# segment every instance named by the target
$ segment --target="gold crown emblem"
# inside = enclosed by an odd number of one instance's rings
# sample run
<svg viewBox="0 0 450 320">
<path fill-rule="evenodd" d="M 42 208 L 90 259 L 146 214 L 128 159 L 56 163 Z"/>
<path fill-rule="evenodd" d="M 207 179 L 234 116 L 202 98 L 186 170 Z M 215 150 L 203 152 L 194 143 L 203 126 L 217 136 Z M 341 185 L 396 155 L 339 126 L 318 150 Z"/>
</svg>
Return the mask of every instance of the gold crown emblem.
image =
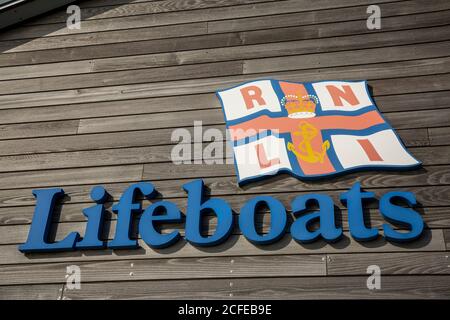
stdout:
<svg viewBox="0 0 450 320">
<path fill-rule="evenodd" d="M 318 103 L 318 98 L 313 95 L 308 95 L 301 97 L 294 95 L 287 95 L 282 99 L 281 104 L 287 109 L 289 118 L 310 118 L 315 116 L 315 110 Z"/>
</svg>

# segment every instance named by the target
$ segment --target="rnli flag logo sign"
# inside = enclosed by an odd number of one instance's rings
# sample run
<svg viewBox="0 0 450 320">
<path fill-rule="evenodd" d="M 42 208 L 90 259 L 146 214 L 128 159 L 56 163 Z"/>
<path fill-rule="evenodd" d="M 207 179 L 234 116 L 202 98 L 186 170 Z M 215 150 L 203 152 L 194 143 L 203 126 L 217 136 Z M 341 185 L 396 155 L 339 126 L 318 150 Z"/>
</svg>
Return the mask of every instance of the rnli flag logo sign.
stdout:
<svg viewBox="0 0 450 320">
<path fill-rule="evenodd" d="M 420 166 L 420 162 L 410 155 L 393 129 L 382 116 L 378 110 L 369 93 L 366 81 L 329 81 L 298 83 L 267 79 L 249 82 L 216 93 L 222 105 L 227 127 L 233 148 L 235 165 L 239 183 L 250 181 L 283 172 L 287 172 L 301 179 L 309 179 L 325 177 L 358 170 L 395 169 L 408 169 Z"/>
</svg>

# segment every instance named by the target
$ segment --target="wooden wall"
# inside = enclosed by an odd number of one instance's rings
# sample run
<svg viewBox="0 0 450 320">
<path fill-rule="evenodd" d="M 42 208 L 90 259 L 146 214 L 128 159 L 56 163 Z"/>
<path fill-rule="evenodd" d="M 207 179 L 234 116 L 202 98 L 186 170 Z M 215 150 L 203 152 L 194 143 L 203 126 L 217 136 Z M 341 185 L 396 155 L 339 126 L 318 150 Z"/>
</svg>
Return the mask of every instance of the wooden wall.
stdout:
<svg viewBox="0 0 450 320">
<path fill-rule="evenodd" d="M 450 298 L 450 2 L 446 0 L 371 1 L 367 0 L 158 0 L 93 0 L 81 2 L 83 20 L 81 30 L 65 29 L 65 9 L 0 33 L 0 298 L 80 299 L 87 298 L 278 298 Z M 105 184 L 115 201 L 127 186 L 136 181 L 152 181 L 164 198 L 175 202 L 184 210 L 187 198 L 180 185 L 194 178 L 204 178 L 213 195 L 226 199 L 237 213 L 244 202 L 256 194 L 272 194 L 287 204 L 298 194 L 314 191 L 330 194 L 340 209 L 344 228 L 348 230 L 345 209 L 336 198 L 356 181 L 379 196 L 388 191 L 401 189 L 416 193 L 427 228 L 421 240 L 405 245 L 388 244 L 382 239 L 368 243 L 358 243 L 348 236 L 333 246 L 320 242 L 302 246 L 288 237 L 270 246 L 254 247 L 236 231 L 227 242 L 217 247 L 198 249 L 182 241 L 165 250 L 153 250 L 144 245 L 142 249 L 117 251 L 108 250 L 24 255 L 17 249 L 26 239 L 34 207 L 33 188 L 63 187 L 67 194 L 58 225 L 57 240 L 70 231 L 83 231 L 86 223 L 80 209 L 90 206 L 89 191 L 96 184 Z M 398 132 L 411 153 L 424 163 L 423 169 L 401 173 L 366 172 L 315 182 L 303 182 L 285 175 L 238 188 L 233 165 L 175 165 L 170 162 L 171 132 L 178 127 L 192 128 L 194 120 L 201 120 L 206 127 L 224 128 L 223 114 L 213 91 L 259 77 L 299 81 L 368 79 L 379 108 Z M 80 265 L 82 273 L 82 290 L 70 290 L 65 286 L 66 265 Z M 366 27 L 366 7 L 375 3 L 381 6 L 382 30 L 369 31 Z M 382 268 L 382 290 L 368 291 L 366 268 L 373 263 Z M 375 202 L 366 210 L 373 226 L 380 226 L 382 221 Z M 106 237 L 113 235 L 115 215 L 111 215 Z M 269 228 L 267 216 L 261 212 L 262 228 Z"/>
</svg>

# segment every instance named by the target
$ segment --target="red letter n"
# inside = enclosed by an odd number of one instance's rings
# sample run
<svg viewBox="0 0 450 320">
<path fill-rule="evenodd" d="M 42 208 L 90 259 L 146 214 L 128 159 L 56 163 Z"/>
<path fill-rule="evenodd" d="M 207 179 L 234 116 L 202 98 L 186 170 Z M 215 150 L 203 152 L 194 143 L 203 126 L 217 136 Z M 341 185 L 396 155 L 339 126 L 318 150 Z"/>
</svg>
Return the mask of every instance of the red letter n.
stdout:
<svg viewBox="0 0 450 320">
<path fill-rule="evenodd" d="M 337 106 L 343 106 L 342 99 L 346 100 L 349 104 L 353 106 L 359 104 L 359 102 L 352 89 L 349 85 L 342 85 L 343 91 L 338 88 L 335 86 L 331 85 L 327 85 L 326 87 L 330 94 L 333 100 L 333 103 Z"/>
<path fill-rule="evenodd" d="M 257 102 L 259 106 L 263 105 L 267 105 L 262 97 L 262 92 L 260 88 L 256 86 L 249 86 L 241 89 L 240 90 L 245 102 L 247 109 L 252 109 L 254 106 L 253 100 Z"/>
</svg>

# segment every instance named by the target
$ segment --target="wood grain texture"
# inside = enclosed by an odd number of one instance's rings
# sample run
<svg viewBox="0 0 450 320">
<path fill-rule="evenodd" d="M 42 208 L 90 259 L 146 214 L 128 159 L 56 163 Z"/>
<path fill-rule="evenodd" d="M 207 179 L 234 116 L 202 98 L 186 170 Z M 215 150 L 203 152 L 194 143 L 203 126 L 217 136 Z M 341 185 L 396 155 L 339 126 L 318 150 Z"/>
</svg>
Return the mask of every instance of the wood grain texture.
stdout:
<svg viewBox="0 0 450 320">
<path fill-rule="evenodd" d="M 317 181 L 302 181 L 285 174 L 266 179 L 266 182 L 260 181 L 242 188 L 238 187 L 234 171 L 231 165 L 226 165 L 230 170 L 220 177 L 215 177 L 213 172 L 220 173 L 219 166 L 203 166 L 212 170 L 209 178 L 203 169 L 200 174 L 209 190 L 208 195 L 213 196 L 225 195 L 258 194 L 266 193 L 268 184 L 274 185 L 270 190 L 273 194 L 291 192 L 307 192 L 333 190 L 337 189 L 342 190 L 348 189 L 356 181 L 360 182 L 362 187 L 370 189 L 377 188 L 424 186 L 440 185 L 444 186 L 449 184 L 450 166 L 433 166 L 425 167 L 419 170 L 408 172 L 369 172 L 355 173 L 327 180 Z M 121 180 L 114 175 L 114 171 L 123 171 L 124 177 L 128 171 L 128 183 L 111 183 L 103 182 L 103 185 L 114 199 L 118 199 L 122 193 L 134 179 L 140 179 L 142 166 L 136 165 L 134 166 L 125 166 L 97 168 L 99 175 L 111 175 L 113 179 Z M 54 170 L 54 186 L 63 186 L 65 191 L 70 196 L 70 200 L 65 203 L 86 203 L 91 202 L 89 193 L 92 186 L 75 180 L 79 185 L 71 185 L 71 181 L 59 181 L 57 172 L 66 173 L 69 177 L 72 170 Z M 33 185 L 25 185 L 20 189 L 7 188 L 0 191 L 0 207 L 23 206 L 33 206 L 35 202 L 30 189 Z M 148 176 L 143 180 L 152 182 L 158 192 L 166 198 L 182 198 L 186 195 L 181 186 L 192 180 L 188 176 L 175 180 L 166 175 L 166 179 L 158 181 Z M 79 169 L 80 177 L 84 175 L 93 177 L 94 170 L 84 169 Z M 199 165 L 173 166 L 187 173 L 188 168 L 194 169 Z M 48 184 L 34 187 L 47 187 Z M 53 171 L 43 171 L 48 174 Z M 27 174 L 33 176 L 32 171 Z M 164 164 L 167 170 L 168 165 Z M 16 185 L 20 185 L 18 180 Z"/>
<path fill-rule="evenodd" d="M 320 240 L 310 244 L 300 244 L 291 238 L 289 234 L 274 244 L 258 246 L 252 244 L 242 236 L 232 235 L 226 242 L 214 247 L 196 248 L 182 239 L 168 249 L 152 249 L 140 240 L 138 244 L 142 247 L 138 249 L 110 250 L 112 249 L 65 252 L 49 253 L 36 253 L 24 254 L 18 251 L 18 245 L 0 245 L 0 265 L 58 262 L 104 261 L 119 260 L 154 259 L 161 258 L 163 254 L 165 258 L 212 257 L 247 256 L 280 255 L 315 254 L 342 253 L 361 253 L 392 252 L 445 251 L 445 244 L 442 230 L 426 230 L 419 240 L 408 244 L 398 244 L 387 242 L 384 238 L 380 237 L 376 240 L 366 243 L 359 243 L 352 238 L 345 231 L 342 239 L 334 244 L 328 244 Z"/>
<path fill-rule="evenodd" d="M 429 58 L 442 56 L 443 53 L 447 51 L 450 46 L 450 42 L 445 41 L 434 44 L 424 44 L 408 45 L 397 47 L 387 47 L 361 50 L 349 52 L 338 52 L 318 54 L 310 56 L 295 56 L 245 60 L 244 63 L 244 74 L 283 71 L 304 69 L 321 67 L 321 68 L 359 64 L 367 64 L 379 62 L 401 61 L 403 60 Z M 382 55 L 382 60 L 379 59 Z"/>
<path fill-rule="evenodd" d="M 84 151 L 78 151 L 66 153 L 37 154 L 31 158 L 27 156 L 6 156 L 0 158 L 1 163 L 8 166 L 0 169 L 0 181 L 5 184 L 10 183 L 9 187 L 2 187 L 7 189 L 28 186 L 38 187 L 48 185 L 48 183 L 35 185 L 33 181 L 33 176 L 40 177 L 54 173 L 57 178 L 61 174 L 72 172 L 70 168 L 88 168 L 87 171 L 95 172 L 96 168 L 100 172 L 107 172 L 110 166 L 129 165 L 140 167 L 144 164 L 143 179 L 154 181 L 177 177 L 190 178 L 200 178 L 235 175 L 235 171 L 231 157 L 224 158 L 207 157 L 206 160 L 216 161 L 216 164 L 205 165 L 197 164 L 175 164 L 170 161 L 170 153 L 172 146 L 156 146 L 127 149 L 115 149 Z M 450 152 L 450 146 L 440 147 L 417 147 L 408 149 L 412 155 L 421 160 L 424 165 L 444 165 Z M 406 175 L 418 173 L 409 171 L 402 174 Z M 48 177 L 45 181 L 51 182 L 52 177 Z M 12 171 L 16 169 L 15 180 Z M 104 177 L 107 181 L 111 181 L 110 177 Z M 124 171 L 130 166 L 123 166 Z M 80 170 L 80 177 L 84 171 Z M 51 171 L 46 169 L 59 169 Z M 28 178 L 29 184 L 25 183 Z M 101 169 L 104 165 L 108 167 Z"/>
<path fill-rule="evenodd" d="M 90 282 L 109 281 L 130 281 L 155 280 L 196 279 L 258 277 L 272 277 L 282 274 L 288 276 L 326 276 L 326 264 L 324 255 L 282 255 L 277 256 L 219 257 L 193 258 L 181 258 L 120 261 L 96 262 L 85 262 L 77 264 L 82 269 L 82 281 L 83 285 Z M 71 263 L 48 263 L 50 264 L 0 266 L 1 277 L 0 285 L 47 283 L 61 283 L 65 282 L 66 269 Z"/>
<path fill-rule="evenodd" d="M 56 300 L 62 298 L 62 291 L 63 285 L 62 284 L 40 285 L 12 286 L 0 286 L 0 300 Z"/>
<path fill-rule="evenodd" d="M 446 127 L 443 127 L 439 128 L 429 128 L 428 131 L 430 142 L 430 143 L 438 145 L 444 145 L 450 141 L 450 128 Z"/>
<path fill-rule="evenodd" d="M 20 172 L 12 172 L 1 174 L 0 179 L 2 185 L 7 186 L 8 189 L 18 187 L 46 186 L 48 187 L 62 185 L 67 185 L 90 184 L 114 182 L 137 181 L 141 179 L 143 167 L 142 165 L 132 165 L 130 166 L 112 166 L 100 168 L 78 168 L 59 170 L 46 170 L 18 173 Z"/>
<path fill-rule="evenodd" d="M 134 131 L 106 133 L 100 133 L 77 135 L 63 135 L 55 137 L 25 138 L 4 140 L 0 140 L 0 156 L 9 155 L 39 154 L 46 153 L 72 151 L 109 149 L 164 145 L 176 145 L 178 140 L 172 141 L 172 133 L 174 129 L 169 128 L 167 129 L 155 129 Z M 397 131 L 405 146 L 410 147 L 415 146 L 448 145 L 448 140 L 430 142 L 428 136 L 428 129 L 423 128 L 421 129 L 402 129 Z M 226 136 L 225 125 L 214 125 L 212 126 L 203 126 L 203 130 L 213 129 L 220 130 L 223 139 L 216 140 L 221 142 Z M 194 132 L 194 128 L 190 127 L 184 128 L 193 136 Z"/>
<path fill-rule="evenodd" d="M 87 59 L 130 56 L 131 55 L 181 51 L 198 49 L 217 48 L 228 46 L 238 46 L 244 44 L 260 44 L 301 40 L 307 48 L 320 48 L 325 45 L 321 38 L 328 38 L 330 49 L 349 45 L 349 36 L 363 34 L 367 37 L 368 44 L 372 43 L 378 38 L 382 42 L 398 33 L 394 31 L 412 28 L 419 34 L 428 30 L 428 36 L 433 37 L 448 32 L 447 23 L 450 12 L 445 11 L 441 12 L 420 13 L 410 16 L 383 17 L 383 29 L 376 33 L 366 28 L 364 21 L 348 21 L 307 26 L 302 26 L 302 18 L 292 20 L 292 27 L 250 31 L 213 34 L 205 34 L 205 30 L 210 27 L 204 22 L 180 25 L 126 30 L 109 31 L 84 35 L 83 34 L 45 38 L 36 38 L 29 40 L 4 41 L 0 42 L 0 46 L 6 53 L 0 55 L 0 66 L 22 65 Z M 354 12 L 344 12 L 337 16 L 335 12 L 330 12 L 328 20 L 334 22 L 341 17 L 345 20 L 347 14 L 354 15 Z M 365 15 L 365 8 L 359 8 L 358 12 Z M 423 3 L 416 7 L 421 12 Z M 233 25 L 235 21 L 230 21 L 229 26 Z M 312 12 L 314 17 L 319 12 Z M 277 14 L 273 19 L 279 19 Z M 405 42 L 399 39 L 399 43 Z"/>
<path fill-rule="evenodd" d="M 82 290 L 64 291 L 64 297 L 68 299 L 91 299 L 95 298 L 112 299 L 236 299 L 281 299 L 285 300 L 296 299 L 449 299 L 450 276 L 383 276 L 382 290 L 368 290 L 366 285 L 367 277 L 363 277 L 316 277 L 257 279 L 241 279 L 231 281 L 227 279 L 216 280 L 174 281 L 169 283 L 161 281 L 131 282 L 124 282 L 119 285 L 111 283 L 86 284 Z M 229 287 L 232 281 L 233 286 Z"/>
<path fill-rule="evenodd" d="M 369 0 L 345 0 L 339 3 L 322 0 L 311 2 L 304 0 L 283 0 L 281 5 L 275 2 L 271 2 L 251 4 L 244 5 L 184 11 L 180 13 L 176 12 L 171 12 L 156 14 L 147 14 L 94 20 L 89 20 L 83 21 L 83 29 L 68 30 L 65 23 L 57 24 L 51 24 L 50 27 L 43 26 L 38 29 L 41 35 L 53 36 L 77 33 L 87 33 L 112 30 L 128 29 L 188 23 L 213 20 L 242 18 L 294 12 L 309 11 L 352 6 L 359 5 L 367 5 L 373 2 Z M 393 0 L 380 0 L 379 3 L 390 2 Z"/>
<path fill-rule="evenodd" d="M 378 49 L 367 49 L 349 52 L 339 52 L 316 54 L 309 56 L 302 55 L 300 60 L 298 56 L 257 59 L 240 61 L 238 58 L 234 61 L 213 63 L 214 59 L 208 58 L 207 63 L 198 65 L 185 65 L 178 67 L 170 66 L 166 67 L 104 72 L 98 72 L 90 74 L 68 75 L 51 77 L 34 79 L 4 80 L 0 89 L 0 94 L 7 94 L 84 88 L 120 85 L 126 83 L 148 83 L 160 81 L 180 80 L 192 78 L 199 78 L 248 74 L 310 69 L 317 68 L 342 67 L 352 65 L 399 61 L 442 57 L 443 52 L 447 52 L 450 46 L 450 42 L 442 42 L 405 46 L 386 47 Z M 154 63 L 150 60 L 148 65 L 158 67 L 158 62 Z M 167 61 L 167 57 L 162 57 L 163 61 Z"/>
<path fill-rule="evenodd" d="M 126 83 L 143 83 L 197 78 L 203 78 L 219 76 L 237 75 L 242 73 L 242 62 L 238 61 L 225 62 L 197 65 L 190 65 L 179 67 L 166 67 L 157 69 L 145 70 L 131 70 L 83 75 L 73 75 L 57 77 L 49 77 L 44 80 L 43 78 L 34 79 L 16 80 L 4 81 L 0 94 L 23 93 L 30 92 L 73 89 L 101 86 L 111 86 Z"/>
<path fill-rule="evenodd" d="M 297 81 L 340 80 L 359 80 L 367 78 L 375 96 L 406 94 L 417 94 L 450 90 L 450 87 L 447 82 L 450 77 L 449 73 L 440 74 L 449 65 L 444 63 L 443 57 L 430 64 L 422 61 L 410 61 L 394 63 L 383 63 L 364 66 L 362 70 L 360 66 L 346 67 L 338 67 L 331 69 L 308 71 L 295 71 L 276 73 L 260 74 L 257 78 L 271 77 L 289 81 Z M 16 108 L 20 106 L 39 106 L 60 105 L 68 103 L 79 103 L 101 101 L 107 101 L 156 97 L 176 96 L 192 94 L 212 93 L 218 90 L 233 86 L 245 81 L 255 79 L 254 74 L 244 76 L 220 77 L 201 79 L 170 81 L 154 83 L 124 85 L 81 89 L 22 94 L 11 94 L 1 96 L 0 109 L 9 108 Z"/>
<path fill-rule="evenodd" d="M 83 20 L 91 20 L 148 14 L 155 14 L 167 12 L 183 12 L 191 10 L 195 10 L 209 8 L 217 8 L 240 5 L 253 4 L 275 1 L 276 0 L 222 0 L 218 1 L 204 0 L 197 0 L 193 1 L 181 0 L 176 1 L 172 0 L 165 0 L 161 1 L 131 1 L 123 1 L 119 7 L 116 3 L 103 3 L 101 7 L 97 5 L 93 6 L 87 1 L 85 5 L 81 5 L 81 14 Z M 55 12 L 35 21 L 27 23 L 27 26 L 39 24 L 61 23 L 66 21 L 66 15 L 60 12 Z"/>
<path fill-rule="evenodd" d="M 449 28 L 437 27 L 433 28 L 422 28 L 411 34 L 409 30 L 350 36 L 344 36 L 333 38 L 258 44 L 194 50 L 175 52 L 126 56 L 124 57 L 95 59 L 23 66 L 7 67 L 1 68 L 0 80 L 5 80 L 44 77 L 62 75 L 135 69 L 151 68 L 175 65 L 193 64 L 244 59 L 252 59 L 264 57 L 272 57 L 301 54 L 307 54 L 332 51 L 340 51 L 375 47 L 390 46 L 393 42 L 397 45 L 447 40 L 450 35 Z M 314 55 L 301 57 L 309 65 L 308 58 L 320 59 L 321 56 Z M 404 60 L 408 60 L 408 55 L 405 55 Z M 441 51 L 435 51 L 435 56 Z M 409 57 L 414 53 L 409 52 Z M 338 56 L 332 59 L 338 60 Z M 371 63 L 368 59 L 365 63 Z M 325 55 L 323 59 L 327 60 Z"/>
<path fill-rule="evenodd" d="M 181 171 L 185 168 L 185 164 L 173 164 L 172 159 L 173 145 L 166 145 L 164 146 L 138 147 L 117 149 L 94 150 L 36 154 L 32 157 L 25 155 L 13 155 L 0 157 L 0 172 L 44 170 L 51 169 L 94 167 L 134 164 L 144 164 L 146 168 L 152 168 L 152 163 L 158 163 L 159 168 L 163 163 L 167 163 L 168 170 L 173 167 L 179 166 Z M 215 167 L 222 168 L 228 171 L 227 175 L 234 174 L 232 149 L 227 147 L 226 142 L 219 144 L 223 151 L 223 155 L 220 153 L 210 155 L 207 153 L 196 154 L 194 151 L 186 160 L 188 164 L 198 163 L 194 170 L 201 171 L 200 165 Z M 442 157 L 450 156 L 450 146 L 440 146 L 438 147 L 415 147 L 409 149 L 410 153 L 418 159 L 425 165 L 438 165 L 448 163 Z M 146 175 L 149 171 L 144 169 L 144 176 L 150 178 Z M 192 145 L 186 145 L 192 149 Z M 167 177 L 171 173 L 167 173 Z"/>
<path fill-rule="evenodd" d="M 327 275 L 363 275 L 367 274 L 367 267 L 371 265 L 376 265 L 380 267 L 381 275 L 412 274 L 420 275 L 425 274 L 450 274 L 450 269 L 449 265 L 450 259 L 447 252 L 420 253 L 405 253 L 360 254 L 332 254 L 327 257 Z"/>
<path fill-rule="evenodd" d="M 447 251 L 450 251 L 450 231 L 449 229 L 445 229 L 447 230 L 444 230 L 444 236 L 446 244 L 446 247 Z"/>
</svg>

